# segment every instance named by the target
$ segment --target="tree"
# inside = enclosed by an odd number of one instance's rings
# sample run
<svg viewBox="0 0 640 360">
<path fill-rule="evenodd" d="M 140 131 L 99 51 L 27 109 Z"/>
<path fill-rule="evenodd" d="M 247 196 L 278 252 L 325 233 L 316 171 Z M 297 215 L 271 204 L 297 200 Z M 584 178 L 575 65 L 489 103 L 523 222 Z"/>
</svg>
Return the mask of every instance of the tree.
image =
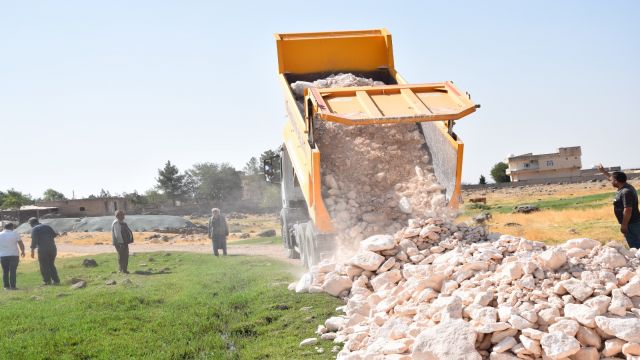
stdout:
<svg viewBox="0 0 640 360">
<path fill-rule="evenodd" d="M 24 194 L 21 192 L 14 189 L 9 189 L 6 193 L 2 193 L 2 201 L 1 208 L 18 208 L 25 205 L 33 204 L 33 198 L 28 194 Z"/>
<path fill-rule="evenodd" d="M 481 174 L 479 180 L 479 184 L 482 185 L 486 184 L 486 180 L 485 176 Z"/>
<path fill-rule="evenodd" d="M 103 189 L 101 189 L 100 194 L 99 192 L 98 198 L 110 198 L 111 196 L 110 192 Z"/>
<path fill-rule="evenodd" d="M 251 157 L 249 161 L 248 161 L 243 169 L 243 171 L 244 175 L 248 176 L 257 175 L 261 173 L 261 165 L 256 157 Z"/>
<path fill-rule="evenodd" d="M 42 200 L 47 201 L 67 200 L 66 199 L 65 195 L 51 188 L 48 188 L 43 194 L 43 196 Z"/>
<path fill-rule="evenodd" d="M 503 162 L 498 162 L 500 163 L 495 164 L 491 170 L 491 176 L 494 180 L 497 183 L 501 183 L 510 182 L 510 177 L 506 173 L 507 168 L 508 170 L 508 166 L 507 164 Z"/>
<path fill-rule="evenodd" d="M 151 204 L 159 204 L 163 203 L 168 200 L 168 197 L 164 194 L 161 193 L 154 189 L 150 189 L 145 192 L 144 197 L 145 197 L 147 202 Z"/>
<path fill-rule="evenodd" d="M 158 183 L 157 188 L 160 190 L 172 200 L 175 206 L 177 202 L 184 194 L 184 185 L 185 175 L 181 175 L 178 168 L 169 161 L 168 160 L 163 169 L 158 169 L 158 178 L 156 179 Z"/>
<path fill-rule="evenodd" d="M 242 196 L 242 180 L 239 172 L 229 164 L 225 163 L 220 164 L 212 163 L 199 163 L 194 165 L 192 169 L 188 170 L 187 173 L 193 180 L 194 190 L 194 197 L 199 200 L 221 202 L 229 202 L 239 200 Z"/>
</svg>

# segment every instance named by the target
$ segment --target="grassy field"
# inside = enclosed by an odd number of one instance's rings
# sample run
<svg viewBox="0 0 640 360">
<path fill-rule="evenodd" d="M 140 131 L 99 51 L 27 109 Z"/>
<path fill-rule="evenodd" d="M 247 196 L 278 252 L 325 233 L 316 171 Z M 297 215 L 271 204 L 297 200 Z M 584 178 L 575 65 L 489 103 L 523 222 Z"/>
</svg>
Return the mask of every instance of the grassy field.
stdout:
<svg viewBox="0 0 640 360">
<path fill-rule="evenodd" d="M 523 236 L 528 239 L 543 241 L 552 244 L 560 243 L 572 238 L 581 237 L 589 237 L 603 242 L 624 240 L 614 216 L 611 204 L 615 194 L 607 184 L 570 184 L 545 186 L 527 187 L 484 193 L 467 194 L 467 198 L 478 196 L 486 197 L 487 205 L 466 203 L 460 220 L 469 220 L 483 211 L 491 213 L 492 218 L 487 224 L 489 230 L 501 233 Z M 522 204 L 530 204 L 538 206 L 540 211 L 528 214 L 519 214 L 513 213 L 514 206 Z M 634 187 L 639 184 L 633 183 Z"/>
<path fill-rule="evenodd" d="M 125 277 L 112 272 L 116 267 L 115 255 L 95 256 L 99 266 L 95 268 L 81 267 L 82 258 L 59 259 L 58 268 L 64 285 L 41 287 L 36 263 L 20 264 L 18 278 L 19 291 L 3 291 L 0 295 L 0 357 L 8 359 L 299 359 L 303 358 L 324 359 L 332 358 L 332 342 L 320 343 L 326 352 L 319 355 L 313 347 L 301 348 L 297 345 L 302 339 L 313 336 L 316 325 L 334 313 L 340 301 L 327 295 L 296 294 L 287 290 L 287 284 L 295 278 L 290 266 L 268 258 L 231 256 L 224 258 L 215 258 L 209 255 L 182 253 L 156 253 L 132 256 L 130 269 L 145 271 L 148 275 L 132 274 Z M 68 283 L 74 276 L 88 281 L 88 287 L 78 290 L 71 290 Z M 105 280 L 116 279 L 117 285 L 106 285 Z M 157 274 L 163 267 L 169 273 Z"/>
</svg>

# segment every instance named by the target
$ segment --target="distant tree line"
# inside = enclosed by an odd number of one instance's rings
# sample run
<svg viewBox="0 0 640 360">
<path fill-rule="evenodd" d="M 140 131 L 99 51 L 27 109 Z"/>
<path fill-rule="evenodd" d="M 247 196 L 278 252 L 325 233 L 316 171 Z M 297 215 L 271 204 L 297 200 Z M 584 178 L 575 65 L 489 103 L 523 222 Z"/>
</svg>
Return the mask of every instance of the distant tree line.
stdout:
<svg viewBox="0 0 640 360">
<path fill-rule="evenodd" d="M 265 181 L 262 166 L 263 160 L 275 156 L 278 150 L 266 150 L 259 156 L 250 158 L 245 165 L 242 170 L 238 170 L 228 163 L 215 163 L 211 162 L 197 163 L 190 168 L 182 171 L 170 161 L 166 162 L 163 167 L 158 169 L 154 187 L 142 193 L 135 191 L 131 193 L 111 194 L 108 190 L 102 189 L 96 194 L 90 195 L 86 198 L 96 199 L 117 196 L 125 197 L 134 207 L 140 207 L 170 203 L 176 205 L 180 202 L 200 204 L 230 204 L 240 201 L 257 208 L 276 208 L 280 206 L 280 187 Z M 33 198 L 30 194 L 26 194 L 14 189 L 0 192 L 0 208 L 7 209 L 33 204 L 38 201 L 55 201 L 68 199 L 63 193 L 51 188 L 46 190 L 40 198 Z"/>
</svg>

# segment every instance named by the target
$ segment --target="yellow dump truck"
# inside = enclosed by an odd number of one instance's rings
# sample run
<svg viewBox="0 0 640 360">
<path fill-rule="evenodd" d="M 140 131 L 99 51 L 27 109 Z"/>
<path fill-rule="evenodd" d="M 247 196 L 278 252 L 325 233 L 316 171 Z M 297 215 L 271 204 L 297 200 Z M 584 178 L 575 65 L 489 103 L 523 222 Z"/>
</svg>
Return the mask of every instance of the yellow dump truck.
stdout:
<svg viewBox="0 0 640 360">
<path fill-rule="evenodd" d="M 283 242 L 291 258 L 301 257 L 306 267 L 317 263 L 330 248 L 334 225 L 323 201 L 321 167 L 322 155 L 315 143 L 314 134 L 314 122 L 327 121 L 353 126 L 365 126 L 373 124 L 419 123 L 432 156 L 433 168 L 439 183 L 445 188 L 448 205 L 455 207 L 460 201 L 460 184 L 463 154 L 463 142 L 453 131 L 454 121 L 474 112 L 478 106 L 471 102 L 469 95 L 461 91 L 450 81 L 438 83 L 410 84 L 397 72 L 394 63 L 391 34 L 385 29 L 377 30 L 276 34 L 279 74 L 279 81 L 283 91 L 288 116 L 284 128 L 284 143 L 279 161 L 266 161 L 265 172 L 268 179 L 281 182 L 283 208 L 281 214 Z M 305 88 L 302 104 L 295 96 L 290 85 L 297 81 L 313 81 L 338 73 L 348 73 L 382 82 L 382 86 L 335 88 Z"/>
</svg>

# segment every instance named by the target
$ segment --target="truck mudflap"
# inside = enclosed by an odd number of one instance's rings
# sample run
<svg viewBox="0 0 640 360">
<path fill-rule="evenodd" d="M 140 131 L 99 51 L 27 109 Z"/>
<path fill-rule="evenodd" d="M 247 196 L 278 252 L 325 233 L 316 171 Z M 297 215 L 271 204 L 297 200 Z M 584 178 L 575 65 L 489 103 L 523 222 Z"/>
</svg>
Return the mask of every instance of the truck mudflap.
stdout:
<svg viewBox="0 0 640 360">
<path fill-rule="evenodd" d="M 318 89 L 314 88 L 307 89 L 307 99 L 306 104 L 313 106 L 313 112 L 318 119 L 350 125 L 389 124 L 402 123 L 413 123 L 437 121 L 451 121 L 460 119 L 474 112 L 478 106 L 472 102 L 467 94 L 463 94 L 450 82 L 422 84 L 389 85 L 365 87 L 333 88 Z"/>
</svg>

